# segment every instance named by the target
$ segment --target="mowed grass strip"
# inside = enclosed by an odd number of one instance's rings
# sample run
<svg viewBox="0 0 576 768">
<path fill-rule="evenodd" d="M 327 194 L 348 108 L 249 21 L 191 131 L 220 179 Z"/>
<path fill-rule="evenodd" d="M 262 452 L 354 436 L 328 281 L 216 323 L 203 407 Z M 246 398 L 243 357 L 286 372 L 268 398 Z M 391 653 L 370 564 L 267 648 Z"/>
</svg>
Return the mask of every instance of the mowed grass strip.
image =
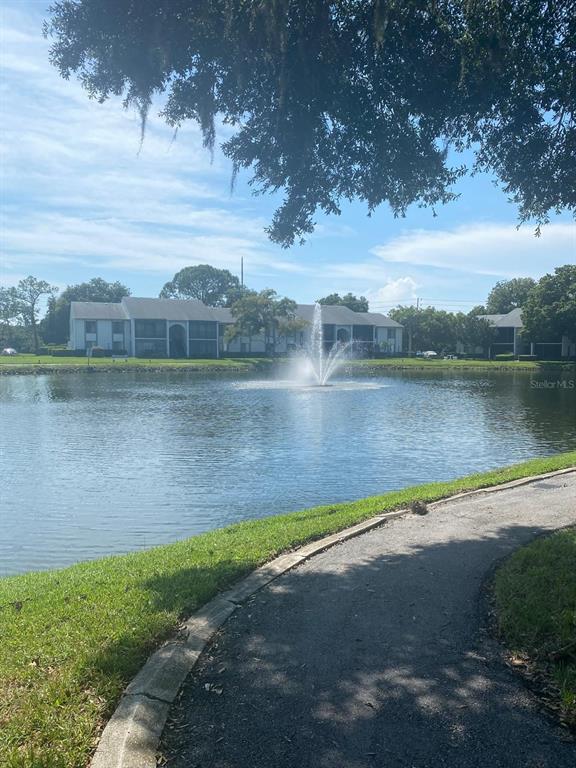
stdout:
<svg viewBox="0 0 576 768">
<path fill-rule="evenodd" d="M 560 701 L 548 702 L 560 707 L 560 718 L 576 729 L 576 528 L 556 532 L 548 537 L 539 539 L 517 551 L 496 573 L 494 585 L 498 623 L 504 641 L 513 654 L 531 661 L 539 671 L 555 679 L 560 691 Z"/>
<path fill-rule="evenodd" d="M 99 358 L 73 357 L 64 357 L 45 355 L 22 354 L 15 356 L 0 356 L 0 370 L 8 371 L 12 369 L 34 373 L 43 368 L 67 368 L 98 367 L 123 369 L 154 368 L 222 369 L 247 370 L 258 368 L 271 368 L 275 365 L 285 363 L 288 358 L 263 358 L 253 357 L 209 359 L 167 359 L 131 358 L 114 360 L 110 357 Z M 351 373 L 355 370 L 406 369 L 424 370 L 437 368 L 462 370 L 471 369 L 499 371 L 504 370 L 553 370 L 561 372 L 576 371 L 576 363 L 567 361 L 504 361 L 480 359 L 465 359 L 451 360 L 408 357 L 404 358 L 353 359 L 346 362 L 346 367 Z"/>
<path fill-rule="evenodd" d="M 405 358 L 390 358 L 362 359 L 350 361 L 351 368 L 365 368 L 376 370 L 383 368 L 415 369 L 419 370 L 436 369 L 470 369 L 500 371 L 504 370 L 511 371 L 525 370 L 540 371 L 552 371 L 567 372 L 576 371 L 576 363 L 568 360 L 550 361 L 532 361 L 472 359 L 466 359 L 446 360 L 440 357 L 436 358 L 407 357 Z"/>
<path fill-rule="evenodd" d="M 173 632 L 181 620 L 226 587 L 281 552 L 342 529 L 381 512 L 402 508 L 416 500 L 430 502 L 464 491 L 487 487 L 535 474 L 576 466 L 576 451 L 446 482 L 427 484 L 353 502 L 326 506 L 241 523 L 154 549 L 87 562 L 56 571 L 30 573 L 0 580 L 0 765 L 15 768 L 83 768 L 88 762 L 103 724 L 112 713 L 126 684 L 143 664 L 152 649 Z"/>
<path fill-rule="evenodd" d="M 262 365 L 270 364 L 271 360 L 263 358 L 247 358 L 173 359 L 125 358 L 113 359 L 109 357 L 59 356 L 22 354 L 14 356 L 0 356 L 0 367 L 9 368 L 28 368 L 33 369 L 45 367 L 67 367 L 146 368 L 218 368 L 249 369 Z"/>
</svg>

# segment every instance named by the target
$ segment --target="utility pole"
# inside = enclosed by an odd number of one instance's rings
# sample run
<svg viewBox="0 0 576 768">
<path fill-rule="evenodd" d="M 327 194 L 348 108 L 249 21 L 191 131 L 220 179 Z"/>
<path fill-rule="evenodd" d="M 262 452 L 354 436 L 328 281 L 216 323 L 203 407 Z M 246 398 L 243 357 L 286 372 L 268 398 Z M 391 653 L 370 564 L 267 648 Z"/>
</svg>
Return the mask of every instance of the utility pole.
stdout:
<svg viewBox="0 0 576 768">
<path fill-rule="evenodd" d="M 410 356 L 412 353 L 412 339 L 413 335 L 412 322 L 410 321 L 408 332 L 408 352 Z M 417 297 L 416 302 L 416 311 L 418 312 L 420 308 L 420 303 L 421 299 Z"/>
<path fill-rule="evenodd" d="M 241 257 L 241 287 L 243 290 L 244 286 L 244 270 L 243 257 Z"/>
</svg>

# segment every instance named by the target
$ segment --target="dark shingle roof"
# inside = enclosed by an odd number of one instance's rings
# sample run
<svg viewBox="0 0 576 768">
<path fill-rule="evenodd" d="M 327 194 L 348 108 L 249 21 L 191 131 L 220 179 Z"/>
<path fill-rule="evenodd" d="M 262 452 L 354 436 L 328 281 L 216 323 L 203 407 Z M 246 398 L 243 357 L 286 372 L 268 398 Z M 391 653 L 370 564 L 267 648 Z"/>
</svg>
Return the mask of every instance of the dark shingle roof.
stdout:
<svg viewBox="0 0 576 768">
<path fill-rule="evenodd" d="M 206 321 L 217 321 L 223 323 L 233 323 L 234 319 L 229 309 L 222 307 L 209 307 L 196 300 L 125 297 L 120 303 L 72 302 L 72 317 L 78 319 L 125 319 L 183 321 L 193 320 Z M 354 325 L 367 325 L 381 327 L 402 327 L 400 324 L 380 313 L 360 313 L 352 311 L 348 307 L 339 305 L 322 305 L 322 320 L 324 324 L 330 324 L 347 326 Z M 315 304 L 298 304 L 295 315 L 312 324 Z"/>
<path fill-rule="evenodd" d="M 215 313 L 215 308 L 209 307 L 197 300 L 189 300 L 154 298 L 145 298 L 127 297 L 122 300 L 131 319 L 165 319 L 171 321 L 185 321 L 189 320 L 214 321 L 219 319 Z"/>
<path fill-rule="evenodd" d="M 121 303 L 89 302 L 71 302 L 71 318 L 75 319 L 98 320 L 123 320 L 128 319 L 125 309 Z"/>
<path fill-rule="evenodd" d="M 477 318 L 487 320 L 493 327 L 502 328 L 510 327 L 517 328 L 523 328 L 522 316 L 522 312 L 521 308 L 516 308 L 505 314 L 479 315 Z"/>
<path fill-rule="evenodd" d="M 345 325 L 367 325 L 381 327 L 402 327 L 397 322 L 379 313 L 363 313 L 355 312 L 347 307 L 340 305 L 322 305 L 322 320 L 323 324 Z M 297 316 L 311 323 L 313 319 L 315 305 L 298 304 L 296 312 Z"/>
</svg>

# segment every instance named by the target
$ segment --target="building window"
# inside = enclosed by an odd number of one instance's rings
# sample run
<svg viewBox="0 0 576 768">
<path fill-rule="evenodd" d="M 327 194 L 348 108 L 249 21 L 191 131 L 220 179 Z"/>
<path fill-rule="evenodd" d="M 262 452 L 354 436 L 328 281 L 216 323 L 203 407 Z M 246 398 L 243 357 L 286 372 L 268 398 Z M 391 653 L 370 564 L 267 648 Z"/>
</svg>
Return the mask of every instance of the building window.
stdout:
<svg viewBox="0 0 576 768">
<path fill-rule="evenodd" d="M 189 345 L 189 356 L 197 358 L 206 358 L 204 357 L 212 358 L 216 357 L 216 344 L 214 340 L 190 340 Z"/>
<path fill-rule="evenodd" d="M 135 356 L 140 357 L 161 358 L 166 357 L 166 339 L 135 339 Z"/>
<path fill-rule="evenodd" d="M 112 350 L 115 352 L 123 352 L 125 351 L 124 347 L 124 343 L 121 341 L 113 341 L 112 346 Z"/>
<path fill-rule="evenodd" d="M 514 328 L 508 327 L 501 327 L 496 329 L 495 336 L 495 343 L 503 343 L 512 344 L 514 341 Z"/>
<path fill-rule="evenodd" d="M 323 338 L 325 342 L 333 342 L 335 339 L 335 324 L 323 324 Z"/>
<path fill-rule="evenodd" d="M 97 322 L 95 321 L 85 321 L 85 333 L 88 334 L 96 334 L 97 332 Z"/>
<path fill-rule="evenodd" d="M 217 322 L 189 321 L 189 339 L 216 339 L 217 335 Z"/>
<path fill-rule="evenodd" d="M 135 320 L 135 337 L 147 339 L 165 339 L 166 335 L 166 320 Z"/>
<path fill-rule="evenodd" d="M 112 324 L 112 333 L 116 335 L 123 335 L 124 333 L 124 322 L 122 321 L 113 321 Z"/>
<path fill-rule="evenodd" d="M 373 341 L 373 326 L 367 325 L 353 325 L 353 336 L 354 340 L 362 341 L 366 341 L 368 342 Z"/>
<path fill-rule="evenodd" d="M 387 331 L 387 336 L 388 340 L 393 341 L 396 339 L 396 329 L 394 328 L 388 328 Z"/>
</svg>

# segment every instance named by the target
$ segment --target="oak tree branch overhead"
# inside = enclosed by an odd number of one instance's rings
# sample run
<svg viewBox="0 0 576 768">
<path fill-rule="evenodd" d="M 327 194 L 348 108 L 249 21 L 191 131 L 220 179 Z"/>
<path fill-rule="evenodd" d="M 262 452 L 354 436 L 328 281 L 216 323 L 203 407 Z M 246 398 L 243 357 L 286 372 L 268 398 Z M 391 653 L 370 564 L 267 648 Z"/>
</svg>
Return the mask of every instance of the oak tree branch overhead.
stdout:
<svg viewBox="0 0 576 768">
<path fill-rule="evenodd" d="M 519 210 L 519 221 L 546 222 L 551 211 L 576 209 L 576 128 L 575 124 L 576 0 L 250 0 L 60 0 L 52 5 L 45 32 L 52 36 L 51 61 L 66 79 L 75 73 L 91 97 L 103 101 L 116 94 L 140 111 L 143 126 L 156 94 L 167 95 L 163 117 L 174 128 L 191 119 L 201 126 L 206 147 L 213 149 L 218 120 L 236 128 L 222 148 L 236 170 L 251 169 L 253 189 L 261 192 L 280 191 L 285 195 L 268 228 L 271 239 L 287 247 L 313 230 L 316 211 L 338 214 L 343 200 L 362 200 L 370 212 L 385 201 L 401 217 L 411 203 L 432 207 L 454 199 L 453 184 L 468 169 L 494 174 Z M 469 149 L 474 157 L 471 169 L 454 164 L 454 151 Z"/>
</svg>

